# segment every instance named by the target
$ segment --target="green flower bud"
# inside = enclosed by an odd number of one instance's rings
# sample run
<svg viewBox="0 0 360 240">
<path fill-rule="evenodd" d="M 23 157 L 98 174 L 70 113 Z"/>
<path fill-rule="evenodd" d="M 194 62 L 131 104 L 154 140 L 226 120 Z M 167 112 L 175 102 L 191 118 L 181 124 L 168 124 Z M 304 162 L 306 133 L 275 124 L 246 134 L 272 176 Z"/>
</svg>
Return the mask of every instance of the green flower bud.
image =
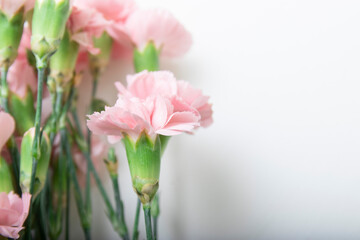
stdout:
<svg viewBox="0 0 360 240">
<path fill-rule="evenodd" d="M 19 12 L 14 15 L 9 17 L 4 13 L 0 10 L 0 67 L 9 68 L 16 58 L 18 49 L 22 35 L 23 31 L 24 19 L 24 8 L 21 8 Z"/>
<path fill-rule="evenodd" d="M 49 56 L 55 52 L 58 48 L 60 44 L 62 38 L 64 34 L 66 23 L 70 14 L 70 0 L 36 0 L 32 22 L 32 29 L 31 46 L 32 50 L 37 57 L 41 59 L 46 56 Z"/>
<path fill-rule="evenodd" d="M 141 52 L 137 49 L 134 50 L 134 64 L 135 70 L 136 72 L 140 72 L 144 70 L 152 71 L 156 71 L 159 70 L 159 52 L 156 48 L 154 44 L 151 42 L 149 43 L 148 43 L 144 50 Z"/>
<path fill-rule="evenodd" d="M 111 37 L 105 32 L 98 38 L 93 38 L 94 46 L 95 47 L 99 49 L 100 49 L 100 53 L 96 55 L 90 54 L 90 69 L 93 75 L 97 75 L 104 71 L 110 60 L 112 47 L 113 45 L 113 41 Z"/>
<path fill-rule="evenodd" d="M 21 146 L 20 172 L 20 185 L 23 192 L 30 192 L 30 187 L 32 171 L 32 165 L 33 161 L 32 154 L 32 149 L 35 136 L 35 129 L 31 128 L 30 130 L 26 132 L 23 138 Z M 34 195 L 40 193 L 45 183 L 49 164 L 51 152 L 51 146 L 49 138 L 45 132 L 43 132 L 40 149 L 40 157 L 37 163 L 35 181 L 34 191 Z"/>
<path fill-rule="evenodd" d="M 155 195 L 158 189 L 159 185 L 160 168 L 161 158 L 161 145 L 159 136 L 156 137 L 154 141 L 145 133 L 142 133 L 135 143 L 129 136 L 125 136 L 123 140 L 125 145 L 127 157 L 131 174 L 133 187 L 139 198 L 144 205 L 148 205 L 151 201 Z"/>
<path fill-rule="evenodd" d="M 14 190 L 13 188 L 13 184 L 12 180 L 13 180 L 10 167 L 8 165 L 4 158 L 0 156 L 0 192 L 4 192 L 8 193 Z"/>
<path fill-rule="evenodd" d="M 112 178 L 117 178 L 118 174 L 118 162 L 117 158 L 115 154 L 115 150 L 112 148 L 110 148 L 108 154 L 108 160 L 105 160 L 105 162 L 107 169 L 109 173 Z"/>
<path fill-rule="evenodd" d="M 49 81 L 54 82 L 56 86 L 60 86 L 65 88 L 66 84 L 70 82 L 73 77 L 77 58 L 79 49 L 79 44 L 71 40 L 70 35 L 68 31 L 66 31 L 62 40 L 61 41 L 58 51 L 51 57 L 50 64 L 50 70 Z"/>
<path fill-rule="evenodd" d="M 153 200 L 151 204 L 151 216 L 155 218 L 157 218 L 160 214 L 159 199 L 159 197 L 157 193 Z"/>
<path fill-rule="evenodd" d="M 33 95 L 30 89 L 28 89 L 27 93 L 23 99 L 15 94 L 14 93 L 10 93 L 9 100 L 9 105 L 10 111 L 15 120 L 16 124 L 16 130 L 19 135 L 24 135 L 24 133 L 34 126 L 35 112 Z"/>
</svg>

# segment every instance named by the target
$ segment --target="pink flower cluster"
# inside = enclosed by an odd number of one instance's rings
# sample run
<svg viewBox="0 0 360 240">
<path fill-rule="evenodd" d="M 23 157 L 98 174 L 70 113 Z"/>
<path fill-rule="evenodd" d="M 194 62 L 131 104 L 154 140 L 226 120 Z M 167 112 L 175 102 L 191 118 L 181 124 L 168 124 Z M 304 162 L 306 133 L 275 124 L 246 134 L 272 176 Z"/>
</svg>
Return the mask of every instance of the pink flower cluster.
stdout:
<svg viewBox="0 0 360 240">
<path fill-rule="evenodd" d="M 211 106 L 208 102 L 208 97 L 202 95 L 201 91 L 195 89 L 183 81 L 177 81 L 171 72 L 166 71 L 150 72 L 144 71 L 136 75 L 128 76 L 127 80 L 128 84 L 127 88 L 123 86 L 120 82 L 115 83 L 119 93 L 119 97 L 116 103 L 113 107 L 106 107 L 104 112 L 91 114 L 87 123 L 90 130 L 99 135 L 108 135 L 108 139 L 112 144 L 121 139 L 126 134 L 136 140 L 142 132 L 146 132 L 149 136 L 153 138 L 157 135 L 173 136 L 185 132 L 190 133 L 196 128 L 200 126 L 208 126 L 212 121 L 212 111 Z"/>
</svg>

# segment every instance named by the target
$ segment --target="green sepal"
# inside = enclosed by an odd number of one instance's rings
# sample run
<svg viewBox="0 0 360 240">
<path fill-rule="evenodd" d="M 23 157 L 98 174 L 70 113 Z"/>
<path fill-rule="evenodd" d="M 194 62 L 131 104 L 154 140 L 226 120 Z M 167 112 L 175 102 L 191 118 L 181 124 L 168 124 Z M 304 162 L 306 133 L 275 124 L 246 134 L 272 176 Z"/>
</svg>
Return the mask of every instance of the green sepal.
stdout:
<svg viewBox="0 0 360 240">
<path fill-rule="evenodd" d="M 68 0 L 61 1 L 49 0 L 37 0 L 35 4 L 33 17 L 32 20 L 32 31 L 31 44 L 32 50 L 40 59 L 47 55 L 50 55 L 56 51 L 60 44 L 62 38 L 64 34 L 66 23 L 70 14 L 70 1 Z"/>
<path fill-rule="evenodd" d="M 20 172 L 20 186 L 23 192 L 29 192 L 30 188 L 32 169 L 33 158 L 32 157 L 32 149 L 35 136 L 35 130 L 36 129 L 32 128 L 27 131 L 24 135 L 21 146 Z M 45 183 L 48 170 L 51 152 L 51 146 L 49 138 L 45 132 L 43 132 L 41 141 L 40 152 L 40 157 L 37 163 L 34 190 L 34 196 L 40 193 Z"/>
<path fill-rule="evenodd" d="M 169 136 L 159 135 L 160 140 L 161 144 L 161 156 L 163 155 L 166 148 L 171 137 Z"/>
<path fill-rule="evenodd" d="M 10 66 L 16 58 L 18 49 L 23 32 L 24 14 L 23 8 L 22 10 L 13 16 L 9 19 L 7 15 L 0 11 L 0 66 L 5 66 L 3 67 L 9 68 Z"/>
<path fill-rule="evenodd" d="M 155 218 L 159 216 L 160 214 L 159 199 L 159 194 L 156 194 L 151 204 L 151 216 Z"/>
<path fill-rule="evenodd" d="M 33 67 L 34 70 L 36 70 L 36 59 L 33 53 L 30 49 L 26 49 L 26 54 L 27 60 L 30 66 Z"/>
<path fill-rule="evenodd" d="M 151 202 L 157 191 L 159 186 L 160 168 L 161 162 L 161 145 L 159 136 L 156 136 L 155 140 L 150 139 L 150 138 L 144 131 L 139 137 L 135 143 L 131 137 L 127 135 L 123 138 L 132 179 L 133 187 L 139 198 L 143 204 L 147 204 Z"/>
<path fill-rule="evenodd" d="M 14 93 L 10 93 L 9 100 L 9 105 L 10 111 L 15 120 L 16 124 L 16 130 L 19 135 L 24 135 L 24 133 L 34 126 L 35 113 L 34 102 L 34 98 L 32 93 L 30 89 L 28 89 L 24 98 L 23 99 L 15 94 Z"/>
<path fill-rule="evenodd" d="M 105 110 L 105 106 L 109 106 L 108 105 L 104 100 L 98 99 L 94 99 L 92 102 L 92 110 L 95 112 L 100 112 Z M 91 112 L 90 114 L 92 114 Z"/>
<path fill-rule="evenodd" d="M 134 50 L 134 64 L 135 70 L 136 72 L 140 72 L 144 70 L 153 71 L 158 71 L 159 69 L 159 51 L 157 50 L 153 42 L 149 42 L 142 52 L 141 52 L 137 49 Z"/>
<path fill-rule="evenodd" d="M 0 156 L 0 193 L 3 192 L 8 193 L 14 190 L 13 185 L 13 178 L 10 167 L 9 166 L 4 158 Z"/>
<path fill-rule="evenodd" d="M 90 58 L 90 69 L 93 75 L 94 74 L 99 74 L 105 69 L 108 64 L 110 60 L 112 49 L 113 43 L 113 39 L 105 32 L 98 38 L 93 38 L 94 47 L 99 49 L 100 53 L 95 55 L 93 54 L 89 54 Z"/>
<path fill-rule="evenodd" d="M 63 87 L 71 80 L 73 76 L 79 49 L 79 44 L 76 42 L 71 40 L 69 31 L 65 31 L 65 33 L 62 39 L 59 47 L 55 54 L 51 57 L 50 62 L 50 73 L 49 78 L 56 83 L 56 85 Z"/>
</svg>

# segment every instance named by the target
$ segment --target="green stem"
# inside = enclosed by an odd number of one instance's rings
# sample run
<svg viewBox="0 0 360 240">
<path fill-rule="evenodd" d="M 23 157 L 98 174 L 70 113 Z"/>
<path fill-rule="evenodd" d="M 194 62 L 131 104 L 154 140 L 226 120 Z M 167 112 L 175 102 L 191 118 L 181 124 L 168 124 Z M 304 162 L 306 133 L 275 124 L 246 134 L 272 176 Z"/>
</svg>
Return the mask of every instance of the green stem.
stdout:
<svg viewBox="0 0 360 240">
<path fill-rule="evenodd" d="M 103 186 L 99 176 L 91 160 L 91 158 L 88 152 L 85 153 L 83 152 L 88 163 L 88 167 L 93 174 L 96 183 L 103 198 L 108 210 L 109 214 L 114 215 L 115 213 L 115 212 L 108 196 Z"/>
<path fill-rule="evenodd" d="M 69 171 L 66 171 L 66 176 L 67 174 L 66 181 L 66 204 L 65 221 L 65 239 L 68 240 L 70 239 L 69 235 L 70 227 L 70 180 Z M 68 168 L 69 170 L 69 167 Z"/>
<path fill-rule="evenodd" d="M 137 203 L 135 219 L 134 223 L 133 232 L 133 236 L 132 240 L 137 240 L 139 236 L 138 226 L 139 224 L 139 219 L 141 206 L 141 202 L 138 198 L 137 201 Z"/>
<path fill-rule="evenodd" d="M 153 240 L 152 226 L 151 223 L 151 209 L 150 205 L 145 205 L 143 206 L 145 222 L 146 228 L 146 232 L 147 240 Z"/>
<path fill-rule="evenodd" d="M 7 82 L 7 78 L 8 68 L 6 67 L 2 67 L 1 70 L 1 101 L 3 109 L 7 112 L 9 112 L 8 101 L 9 90 Z"/>
<path fill-rule="evenodd" d="M 42 103 L 43 87 L 44 75 L 46 66 L 47 65 L 42 62 L 42 66 L 37 68 L 38 74 L 38 85 L 37 102 L 35 120 L 35 136 L 33 145 L 32 150 L 33 159 L 32 162 L 32 170 L 30 186 L 30 194 L 33 194 L 34 190 L 36 171 L 37 166 L 37 162 L 40 156 L 40 139 L 41 141 L 40 130 L 41 117 L 42 107 Z M 31 221 L 30 223 L 32 212 L 32 204 L 34 199 L 32 197 L 29 211 L 27 225 L 27 234 L 26 239 L 31 239 Z"/>
<path fill-rule="evenodd" d="M 67 157 L 67 161 L 68 171 L 73 184 L 75 189 L 74 190 L 74 194 L 78 211 L 79 214 L 86 239 L 89 239 L 89 231 L 90 221 L 89 217 L 85 211 L 85 209 L 83 203 L 83 199 L 82 199 L 80 186 L 77 179 L 76 172 L 71 153 L 71 151 L 67 136 L 67 131 L 66 127 L 64 127 L 60 129 L 61 139 L 61 143 L 63 151 L 65 151 Z"/>
<path fill-rule="evenodd" d="M 124 240 L 129 240 L 129 236 L 128 231 L 125 220 L 124 214 L 124 210 L 123 203 L 121 199 L 120 190 L 118 182 L 118 175 L 114 176 L 111 176 L 113 186 L 114 194 L 116 205 L 116 211 L 120 226 L 122 227 L 122 235 L 121 235 Z"/>
<path fill-rule="evenodd" d="M 158 217 L 153 217 L 153 221 L 154 225 L 153 228 L 154 236 L 154 240 L 157 240 L 158 238 Z"/>
<path fill-rule="evenodd" d="M 93 86 L 92 91 L 90 102 L 89 110 L 89 114 L 92 114 L 93 112 L 93 101 L 95 98 L 97 90 L 98 82 L 98 74 L 95 74 L 93 82 Z M 88 151 L 91 152 L 91 134 L 92 134 L 90 130 L 88 128 L 87 130 L 87 137 Z"/>
<path fill-rule="evenodd" d="M 57 126 L 61 113 L 62 101 L 63 93 L 63 89 L 58 87 L 57 88 L 56 95 L 54 104 L 53 105 L 52 120 L 51 124 L 52 124 L 51 128 L 51 132 L 50 137 L 51 143 L 53 143 L 53 141 L 57 132 L 58 132 Z"/>
<path fill-rule="evenodd" d="M 40 156 L 40 137 L 41 139 L 40 132 L 41 117 L 42 111 L 42 105 L 43 87 L 45 68 L 46 67 L 38 67 L 38 83 L 37 102 L 36 108 L 35 123 L 35 137 L 32 152 L 34 160 L 38 160 Z M 33 182 L 30 183 L 33 184 Z"/>
</svg>

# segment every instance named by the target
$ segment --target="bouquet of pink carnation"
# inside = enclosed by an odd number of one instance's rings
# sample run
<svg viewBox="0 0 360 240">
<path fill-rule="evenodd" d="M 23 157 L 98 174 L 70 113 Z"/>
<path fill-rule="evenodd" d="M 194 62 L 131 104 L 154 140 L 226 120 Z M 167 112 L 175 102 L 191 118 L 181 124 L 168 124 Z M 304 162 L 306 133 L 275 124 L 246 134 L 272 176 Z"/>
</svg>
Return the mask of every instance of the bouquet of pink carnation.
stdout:
<svg viewBox="0 0 360 240">
<path fill-rule="evenodd" d="M 159 203 L 157 194 L 160 184 L 160 174 L 161 158 L 171 137 L 183 133 L 192 133 L 200 127 L 208 127 L 212 122 L 212 108 L 208 97 L 185 81 L 177 80 L 173 73 L 160 69 L 159 59 L 163 57 L 179 57 L 188 51 L 192 42 L 191 34 L 169 12 L 162 10 L 144 10 L 137 6 L 133 0 L 1 0 L 0 5 L 0 67 L 1 74 L 0 97 L 0 124 L 2 128 L 0 136 L 0 235 L 6 238 L 45 239 L 58 239 L 64 230 L 65 238 L 69 240 L 69 200 L 73 192 L 85 239 L 91 239 L 92 229 L 92 207 L 91 194 L 93 184 L 99 189 L 109 221 L 121 239 L 139 239 L 139 209 L 143 206 L 147 239 L 157 239 L 157 219 L 159 215 Z M 113 57 L 130 56 L 136 73 L 129 72 L 126 85 L 116 81 L 114 88 L 119 98 L 110 106 L 97 97 L 97 88 L 105 83 L 99 80 Z M 129 231 L 124 212 L 125 205 L 121 198 L 115 144 L 120 141 L 124 143 L 134 191 L 138 197 L 138 201 L 133 232 Z M 85 126 L 85 117 L 78 117 L 77 101 L 81 95 L 79 86 L 84 71 L 88 70 L 92 78 L 92 92 Z M 102 166 L 108 171 L 114 191 L 115 205 L 110 201 L 109 194 L 105 189 L 101 172 Z"/>
</svg>

